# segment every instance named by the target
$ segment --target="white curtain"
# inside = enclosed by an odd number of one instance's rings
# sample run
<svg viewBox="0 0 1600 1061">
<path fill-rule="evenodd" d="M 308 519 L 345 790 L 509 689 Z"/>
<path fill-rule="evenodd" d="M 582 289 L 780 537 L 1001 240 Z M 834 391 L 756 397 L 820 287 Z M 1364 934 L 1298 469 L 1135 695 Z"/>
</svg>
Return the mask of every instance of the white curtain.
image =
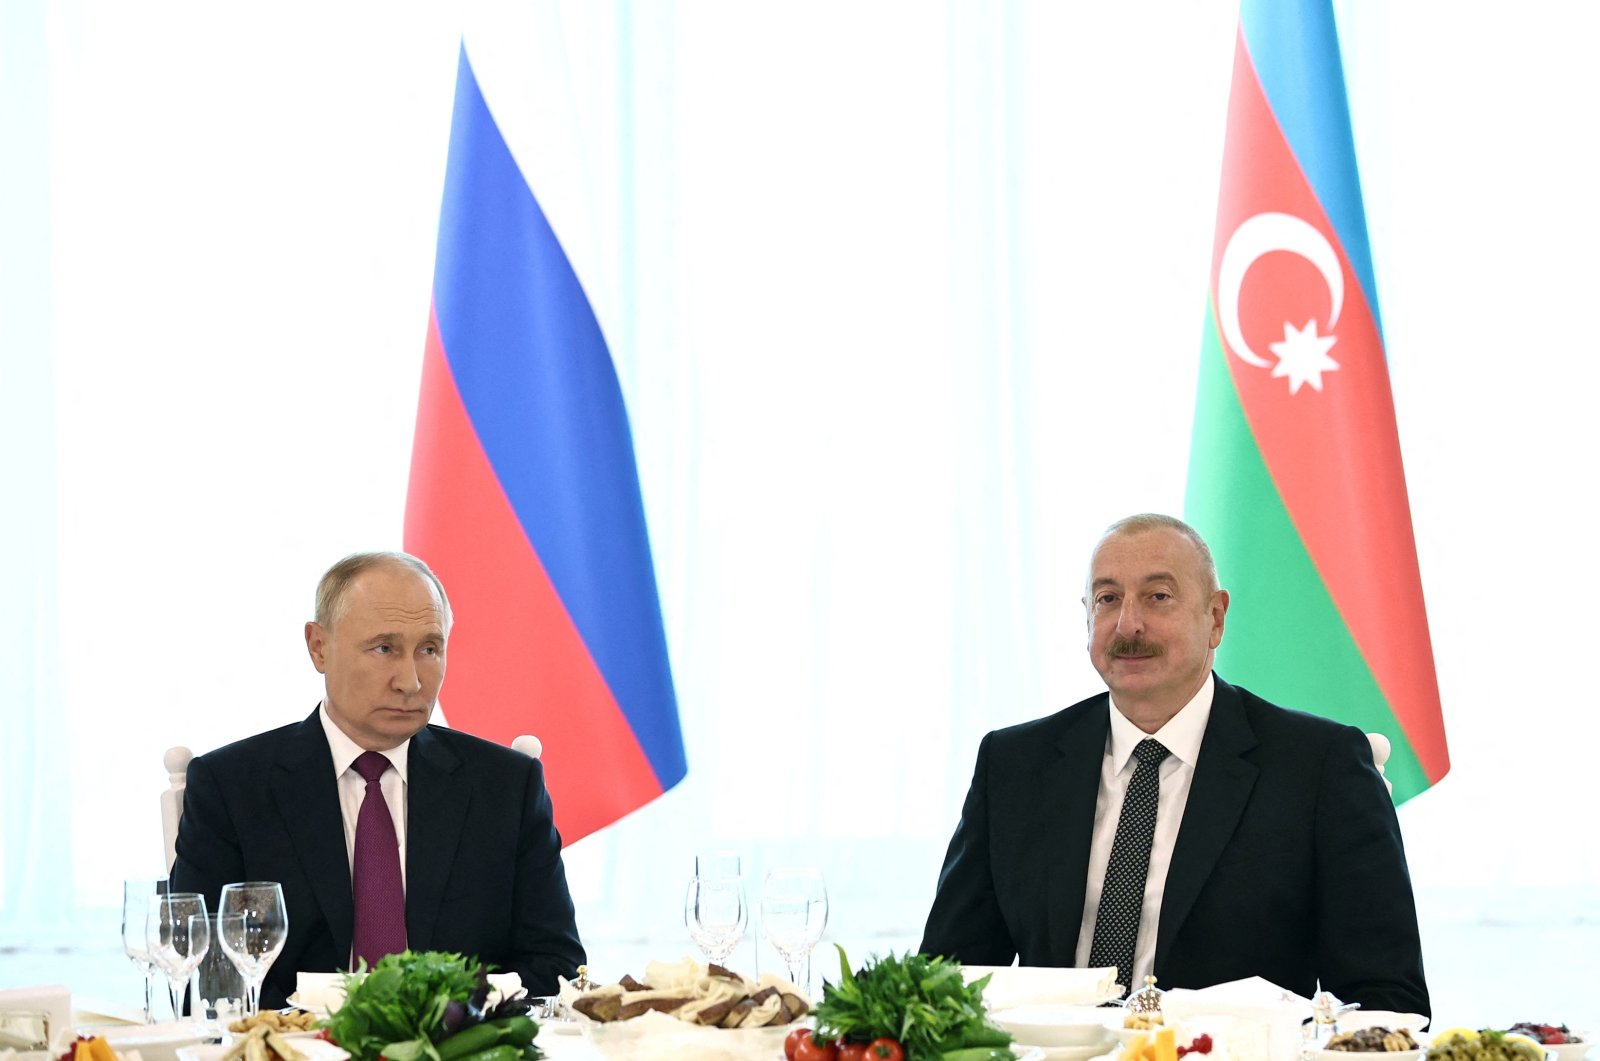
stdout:
<svg viewBox="0 0 1600 1061">
<path fill-rule="evenodd" d="M 617 282 L 598 292 L 632 417 L 690 763 L 687 782 L 568 855 L 590 954 L 618 975 L 637 958 L 682 953 L 681 890 L 695 850 L 735 846 L 755 873 L 786 863 L 823 867 L 835 905 L 828 937 L 857 952 L 914 946 L 983 731 L 1053 711 L 1100 688 L 1082 653 L 1081 565 L 1102 526 L 1132 510 L 1181 510 L 1236 14 L 1230 5 L 824 3 L 795 6 L 692 3 L 562 5 L 568 62 L 606 117 L 586 165 Z M 0 947 L 110 946 L 119 879 L 158 867 L 161 751 L 180 742 L 200 751 L 306 714 L 320 694 L 300 640 L 315 577 L 346 551 L 398 546 L 461 14 L 456 5 L 282 2 L 266 5 L 25 0 L 0 7 L 0 278 L 0 434 L 8 457 L 0 627 L 9 661 L 0 762 Z M 1600 21 L 1590 6 L 1347 2 L 1338 8 L 1385 329 L 1454 767 L 1446 782 L 1402 808 L 1438 1006 L 1545 1011 L 1600 915 L 1600 852 L 1589 842 L 1584 762 L 1600 731 L 1584 664 L 1600 624 L 1584 598 L 1587 533 L 1567 514 L 1592 481 L 1596 342 L 1585 313 L 1600 282 L 1589 136 L 1600 73 L 1586 54 Z M 1508 925 L 1530 968 L 1524 997 L 1477 997 L 1471 956 Z"/>
</svg>

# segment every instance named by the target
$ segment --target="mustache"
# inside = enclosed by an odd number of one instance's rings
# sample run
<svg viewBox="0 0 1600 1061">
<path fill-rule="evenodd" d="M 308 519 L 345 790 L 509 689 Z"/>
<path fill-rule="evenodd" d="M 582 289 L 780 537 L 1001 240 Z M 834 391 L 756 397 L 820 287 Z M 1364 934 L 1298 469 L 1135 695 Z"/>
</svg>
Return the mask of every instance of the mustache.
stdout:
<svg viewBox="0 0 1600 1061">
<path fill-rule="evenodd" d="M 1106 651 L 1108 655 L 1114 658 L 1123 656 L 1158 657 L 1163 654 L 1162 648 L 1158 645 L 1139 638 L 1130 638 L 1119 636 L 1114 636 L 1107 645 Z"/>
</svg>

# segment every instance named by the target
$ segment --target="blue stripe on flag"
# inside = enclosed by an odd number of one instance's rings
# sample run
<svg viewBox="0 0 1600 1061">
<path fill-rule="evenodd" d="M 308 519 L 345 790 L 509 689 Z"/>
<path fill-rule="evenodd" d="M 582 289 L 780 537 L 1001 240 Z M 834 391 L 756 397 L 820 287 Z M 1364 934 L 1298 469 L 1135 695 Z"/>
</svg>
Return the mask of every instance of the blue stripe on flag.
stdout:
<svg viewBox="0 0 1600 1061">
<path fill-rule="evenodd" d="M 442 344 L 468 415 L 515 512 L 586 645 L 638 739 L 664 790 L 684 777 L 686 767 L 627 415 L 611 356 L 583 288 L 491 116 L 463 45 L 437 251 L 434 299 Z"/>
<path fill-rule="evenodd" d="M 1267 100 L 1290 147 L 1335 229 L 1364 292 L 1381 337 L 1382 331 L 1340 53 L 1336 24 L 1330 0 L 1241 0 L 1240 26 Z"/>
</svg>

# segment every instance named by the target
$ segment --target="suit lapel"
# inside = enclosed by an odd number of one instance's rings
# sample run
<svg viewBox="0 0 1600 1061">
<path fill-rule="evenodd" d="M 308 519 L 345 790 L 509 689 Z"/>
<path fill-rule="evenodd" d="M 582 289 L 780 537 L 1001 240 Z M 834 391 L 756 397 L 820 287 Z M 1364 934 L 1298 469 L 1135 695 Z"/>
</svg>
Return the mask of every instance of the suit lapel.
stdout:
<svg viewBox="0 0 1600 1061">
<path fill-rule="evenodd" d="M 1069 709 L 1064 730 L 1054 746 L 1057 757 L 1041 778 L 1040 797 L 1036 805 L 1041 821 L 1034 835 L 1051 838 L 1042 845 L 1047 874 L 1050 956 L 1055 965 L 1074 965 L 1082 918 L 1089 858 L 1101 769 L 1109 726 L 1109 697 L 1101 694 Z"/>
<path fill-rule="evenodd" d="M 466 825 L 471 799 L 470 787 L 460 772 L 463 762 L 426 728 L 413 737 L 408 750 L 408 797 L 406 907 L 408 943 L 415 950 L 429 947 L 458 843 Z"/>
<path fill-rule="evenodd" d="M 271 773 L 269 783 L 273 797 L 334 941 L 336 954 L 348 954 L 353 927 L 353 910 L 348 856 L 332 757 L 318 713 L 314 712 L 291 736 L 287 746 Z"/>
<path fill-rule="evenodd" d="M 1217 677 L 1215 694 L 1190 791 L 1165 884 L 1154 963 L 1156 970 L 1162 969 L 1172 943 L 1238 823 L 1260 770 L 1244 756 L 1259 743 L 1245 715 L 1238 692 Z"/>
</svg>

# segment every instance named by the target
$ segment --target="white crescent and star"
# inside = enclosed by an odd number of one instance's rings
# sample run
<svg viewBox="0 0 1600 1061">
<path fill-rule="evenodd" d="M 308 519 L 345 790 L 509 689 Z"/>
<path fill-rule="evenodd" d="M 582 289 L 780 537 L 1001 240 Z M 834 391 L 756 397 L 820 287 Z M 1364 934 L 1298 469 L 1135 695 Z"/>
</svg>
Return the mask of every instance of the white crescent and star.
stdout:
<svg viewBox="0 0 1600 1061">
<path fill-rule="evenodd" d="M 1291 395 L 1306 383 L 1321 392 L 1323 372 L 1338 370 L 1339 366 L 1327 353 L 1337 339 L 1331 333 L 1341 314 L 1344 294 L 1343 274 L 1337 253 L 1321 232 L 1301 218 L 1280 212 L 1266 212 L 1252 216 L 1237 227 L 1224 250 L 1218 272 L 1217 305 L 1223 337 L 1235 355 L 1252 366 L 1272 369 L 1273 378 L 1288 378 Z M 1257 259 L 1272 251 L 1284 251 L 1301 257 L 1318 269 L 1330 295 L 1329 335 L 1318 335 L 1315 319 L 1298 329 L 1284 321 L 1284 339 L 1268 346 L 1278 358 L 1276 366 L 1252 350 L 1243 335 L 1239 317 L 1239 294 L 1247 271 Z"/>
</svg>

